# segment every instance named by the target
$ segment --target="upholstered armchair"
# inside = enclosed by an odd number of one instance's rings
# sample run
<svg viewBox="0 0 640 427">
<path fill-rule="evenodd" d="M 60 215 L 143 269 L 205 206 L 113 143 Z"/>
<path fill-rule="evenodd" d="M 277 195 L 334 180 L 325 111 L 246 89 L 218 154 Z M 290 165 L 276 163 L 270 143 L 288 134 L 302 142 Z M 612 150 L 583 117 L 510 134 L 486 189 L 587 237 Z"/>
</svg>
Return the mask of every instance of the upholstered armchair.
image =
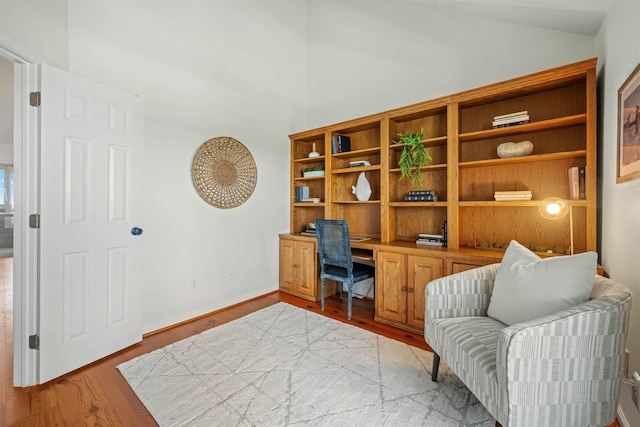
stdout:
<svg viewBox="0 0 640 427">
<path fill-rule="evenodd" d="M 631 304 L 631 295 L 628 289 L 604 277 L 595 275 L 590 298 L 586 302 L 528 321 L 507 325 L 487 315 L 499 263 L 443 277 L 430 282 L 426 288 L 425 339 L 435 352 L 432 380 L 436 380 L 440 357 L 467 386 L 503 427 L 520 426 L 604 426 L 614 421 L 620 389 L 628 316 Z"/>
</svg>

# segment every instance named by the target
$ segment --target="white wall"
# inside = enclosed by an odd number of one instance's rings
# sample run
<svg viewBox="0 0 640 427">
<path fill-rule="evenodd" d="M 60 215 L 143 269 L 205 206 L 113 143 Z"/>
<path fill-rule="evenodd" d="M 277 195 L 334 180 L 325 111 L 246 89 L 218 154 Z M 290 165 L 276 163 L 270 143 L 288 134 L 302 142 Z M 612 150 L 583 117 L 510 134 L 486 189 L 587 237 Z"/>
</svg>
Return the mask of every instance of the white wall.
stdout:
<svg viewBox="0 0 640 427">
<path fill-rule="evenodd" d="M 307 107 L 308 127 L 315 127 L 422 101 L 585 59 L 595 56 L 593 37 L 514 24 L 445 11 L 435 5 L 412 1 L 365 2 L 356 0 L 310 0 L 308 14 L 308 90 Z"/>
<path fill-rule="evenodd" d="M 67 0 L 0 0 L 0 43 L 10 47 L 14 50 L 34 61 L 47 63 L 58 68 L 66 69 L 68 60 L 67 35 L 68 26 L 67 21 Z"/>
<path fill-rule="evenodd" d="M 302 123 L 305 70 L 304 3 L 292 1 L 247 1 L 169 2 L 69 2 L 69 71 L 141 96 L 145 110 L 145 215 L 144 228 L 146 271 L 143 314 L 144 331 L 150 331 L 275 290 L 278 286 L 278 233 L 288 231 L 288 131 Z M 216 136 L 231 136 L 243 143 L 251 152 L 257 164 L 258 180 L 254 193 L 244 205 L 228 210 L 211 207 L 199 197 L 191 182 L 191 162 L 198 146 Z M 228 280 L 229 272 L 236 277 Z M 192 289 L 194 279 L 198 287 Z"/>
<path fill-rule="evenodd" d="M 153 330 L 275 290 L 278 283 L 278 246 L 277 233 L 287 231 L 288 221 L 284 208 L 288 199 L 286 195 L 274 190 L 274 186 L 288 188 L 280 157 L 288 155 L 273 144 L 267 145 L 261 135 L 252 130 L 235 132 L 234 136 L 246 145 L 252 153 L 258 169 L 258 181 L 255 191 L 245 204 L 233 209 L 216 209 L 200 199 L 192 185 L 190 171 L 192 158 L 200 144 L 213 136 L 211 131 L 186 128 L 165 123 L 154 118 L 146 121 L 146 139 L 151 146 L 145 149 L 147 165 L 145 172 L 145 220 L 144 227 L 146 270 L 144 317 L 146 330 Z M 286 147 L 286 139 L 270 138 L 278 145 Z M 226 278 L 232 272 L 236 278 L 231 281 Z M 192 289 L 193 280 L 197 280 L 197 287 Z"/>
<path fill-rule="evenodd" d="M 637 246 L 640 239 L 640 179 L 616 185 L 617 131 L 617 94 L 620 87 L 640 62 L 640 2 L 614 2 L 596 39 L 600 68 L 605 67 L 599 74 L 599 139 L 600 147 L 598 180 L 602 197 L 599 206 L 601 213 L 601 254 L 603 266 L 613 279 L 630 288 L 635 299 L 633 304 L 629 326 L 628 347 L 630 351 L 630 370 L 640 371 L 640 266 Z M 640 414 L 632 403 L 630 386 L 622 385 L 620 405 L 629 426 L 640 426 Z"/>
</svg>

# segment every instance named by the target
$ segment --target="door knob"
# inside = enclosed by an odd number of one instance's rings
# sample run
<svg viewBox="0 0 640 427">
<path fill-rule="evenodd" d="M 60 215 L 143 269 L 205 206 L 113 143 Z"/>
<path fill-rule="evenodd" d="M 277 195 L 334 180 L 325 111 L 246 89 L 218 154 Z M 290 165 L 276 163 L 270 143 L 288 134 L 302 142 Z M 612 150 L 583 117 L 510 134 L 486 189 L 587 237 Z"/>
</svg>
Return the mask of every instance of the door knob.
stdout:
<svg viewBox="0 0 640 427">
<path fill-rule="evenodd" d="M 141 235 L 143 233 L 143 229 L 138 227 L 133 227 L 131 230 L 131 234 L 135 236 Z"/>
</svg>

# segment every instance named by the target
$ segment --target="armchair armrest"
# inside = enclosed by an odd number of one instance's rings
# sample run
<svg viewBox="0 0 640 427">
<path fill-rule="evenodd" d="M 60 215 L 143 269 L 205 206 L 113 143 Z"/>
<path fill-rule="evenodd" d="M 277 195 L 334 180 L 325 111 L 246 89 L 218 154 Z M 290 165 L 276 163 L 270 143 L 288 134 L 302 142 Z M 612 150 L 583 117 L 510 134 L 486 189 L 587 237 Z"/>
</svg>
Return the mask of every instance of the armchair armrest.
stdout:
<svg viewBox="0 0 640 427">
<path fill-rule="evenodd" d="M 572 420 L 574 425 L 587 425 L 592 418 L 586 415 L 598 413 L 602 426 L 614 421 L 626 335 L 626 323 L 631 304 L 631 294 L 601 297 L 551 315 L 507 327 L 499 333 L 496 360 L 498 388 L 505 391 L 500 409 L 503 413 L 498 418 L 506 425 L 544 424 L 556 414 L 571 413 L 582 419 Z M 550 399 L 558 404 L 549 406 Z M 544 410 L 552 412 L 543 414 Z"/>
<path fill-rule="evenodd" d="M 462 317 L 485 316 L 490 299 L 494 280 L 499 264 L 489 265 L 465 271 L 431 281 L 426 287 L 425 298 L 425 320 L 427 324 L 432 319 L 443 318 Z"/>
</svg>

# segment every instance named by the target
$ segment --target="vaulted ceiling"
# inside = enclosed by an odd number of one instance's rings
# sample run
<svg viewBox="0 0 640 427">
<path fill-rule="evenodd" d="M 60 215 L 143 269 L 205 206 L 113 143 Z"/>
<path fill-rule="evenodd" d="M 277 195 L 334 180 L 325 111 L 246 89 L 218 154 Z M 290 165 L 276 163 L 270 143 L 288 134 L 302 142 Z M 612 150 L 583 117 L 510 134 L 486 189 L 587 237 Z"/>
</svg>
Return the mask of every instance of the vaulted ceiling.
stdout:
<svg viewBox="0 0 640 427">
<path fill-rule="evenodd" d="M 430 2 L 439 7 L 454 10 L 459 13 L 464 13 L 519 23 L 592 36 L 596 35 L 602 23 L 607 12 L 614 1 L 639 1 L 637 0 L 413 0 Z"/>
</svg>

